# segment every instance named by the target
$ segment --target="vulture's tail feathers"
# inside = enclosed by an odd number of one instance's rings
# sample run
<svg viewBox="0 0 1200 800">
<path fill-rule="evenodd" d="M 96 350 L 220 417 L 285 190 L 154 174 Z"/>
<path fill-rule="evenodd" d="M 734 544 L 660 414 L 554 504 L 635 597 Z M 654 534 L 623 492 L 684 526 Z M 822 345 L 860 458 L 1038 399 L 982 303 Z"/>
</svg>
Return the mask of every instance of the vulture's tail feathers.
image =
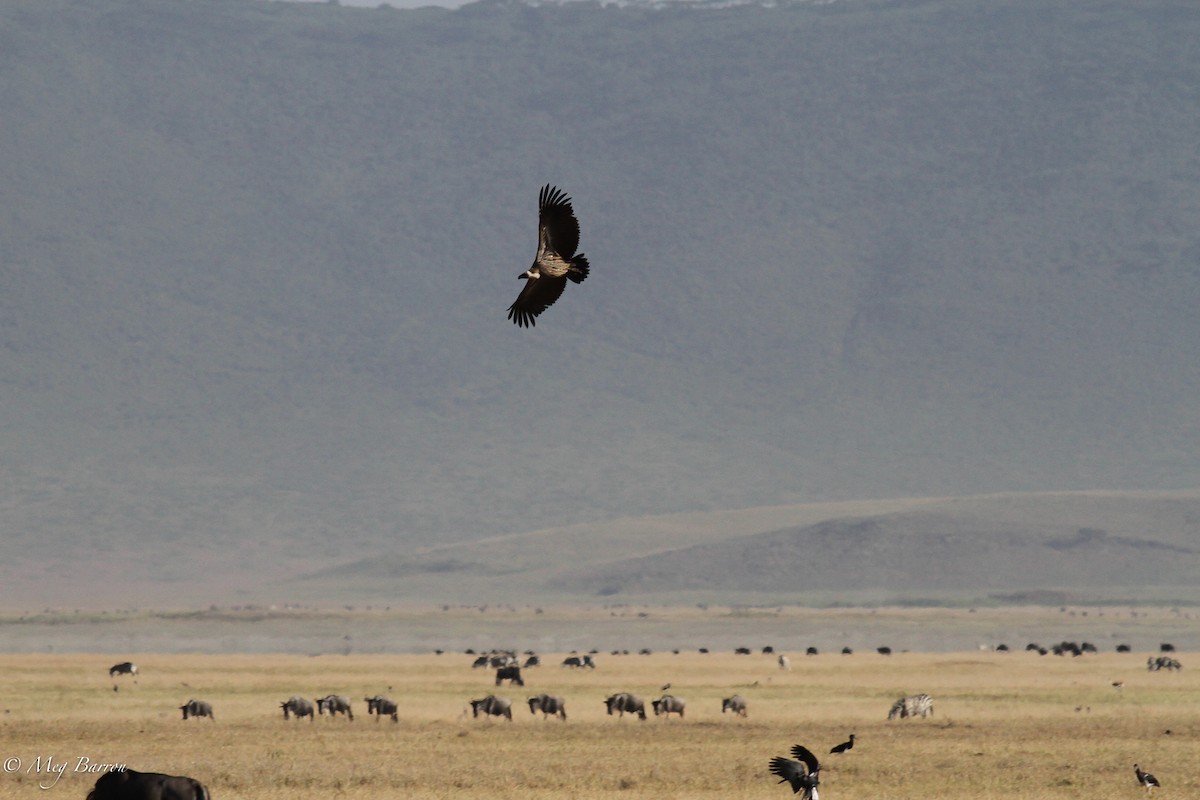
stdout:
<svg viewBox="0 0 1200 800">
<path fill-rule="evenodd" d="M 580 284 L 587 278 L 590 268 L 587 258 L 582 254 L 580 254 L 571 259 L 570 266 L 567 273 L 567 276 L 573 283 Z"/>
</svg>

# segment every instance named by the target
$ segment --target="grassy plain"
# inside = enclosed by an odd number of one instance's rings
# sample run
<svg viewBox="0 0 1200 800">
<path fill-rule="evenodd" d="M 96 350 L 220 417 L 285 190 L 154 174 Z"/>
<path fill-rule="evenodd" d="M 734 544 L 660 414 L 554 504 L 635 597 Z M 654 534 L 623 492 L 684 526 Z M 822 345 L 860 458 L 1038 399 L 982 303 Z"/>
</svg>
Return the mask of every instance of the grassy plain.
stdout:
<svg viewBox="0 0 1200 800">
<path fill-rule="evenodd" d="M 472 669 L 466 655 L 143 655 L 139 680 L 108 678 L 107 667 L 120 658 L 95 655 L 0 655 L 0 798 L 83 798 L 96 776 L 75 771 L 78 758 L 127 764 L 131 768 L 193 775 L 205 783 L 217 800 L 288 798 L 537 799 L 569 795 L 580 800 L 628 800 L 719 797 L 725 800 L 782 800 L 792 794 L 766 771 L 767 760 L 801 742 L 822 753 L 854 731 L 859 741 L 849 754 L 824 758 L 821 796 L 827 800 L 930 798 L 1139 798 L 1131 765 L 1137 760 L 1164 781 L 1163 797 L 1196 797 L 1200 786 L 1194 764 L 1200 730 L 1200 677 L 1195 670 L 1148 673 L 1143 653 L 1062 658 L 1017 652 L 794 657 L 791 671 L 780 671 L 771 656 L 691 652 L 599 657 L 596 671 L 574 671 L 557 666 L 562 654 L 546 654 L 547 666 L 526 670 L 527 686 L 497 690 L 514 700 L 515 721 L 471 719 L 466 702 L 494 691 L 490 672 Z M 606 717 L 601 700 L 610 692 L 628 689 L 650 700 L 666 682 L 689 703 L 686 720 Z M 278 703 L 292 694 L 316 697 L 335 691 L 355 700 L 356 720 L 283 721 Z M 892 700 L 919 690 L 934 695 L 936 714 L 928 720 L 885 721 Z M 522 701 L 542 690 L 566 697 L 569 721 L 534 719 Z M 362 698 L 381 691 L 402 703 L 400 723 L 367 719 Z M 182 721 L 177 707 L 191 697 L 212 701 L 217 718 Z M 737 692 L 749 699 L 748 719 L 721 715 L 720 699 Z M 46 758 L 67 766 L 61 778 L 46 768 Z"/>
</svg>

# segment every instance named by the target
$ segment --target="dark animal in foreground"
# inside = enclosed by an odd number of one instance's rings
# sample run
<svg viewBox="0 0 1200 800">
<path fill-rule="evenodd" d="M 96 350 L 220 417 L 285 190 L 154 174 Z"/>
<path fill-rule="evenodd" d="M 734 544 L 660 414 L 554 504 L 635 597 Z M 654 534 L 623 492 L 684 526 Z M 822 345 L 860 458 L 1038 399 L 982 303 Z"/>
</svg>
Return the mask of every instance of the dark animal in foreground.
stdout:
<svg viewBox="0 0 1200 800">
<path fill-rule="evenodd" d="M 795 745 L 790 753 L 797 761 L 777 755 L 769 763 L 769 771 L 781 778 L 780 783 L 790 783 L 794 793 L 801 795 L 800 800 L 818 800 L 818 792 L 820 764 L 815 755 L 802 745 Z"/>
<path fill-rule="evenodd" d="M 211 704 L 207 702 L 193 699 L 191 699 L 180 707 L 184 721 L 190 717 L 207 717 L 215 720 Z"/>
<path fill-rule="evenodd" d="M 638 696 L 623 692 L 612 695 L 605 700 L 608 715 L 612 715 L 614 711 L 618 712 L 619 719 L 625 713 L 636 713 L 639 719 L 643 721 L 647 719 L 643 700 Z"/>
<path fill-rule="evenodd" d="M 723 699 L 722 704 L 722 713 L 729 711 L 744 717 L 747 717 L 747 701 L 740 695 L 735 695 L 729 698 Z"/>
<path fill-rule="evenodd" d="M 1135 763 L 1135 775 L 1139 784 L 1147 789 L 1148 796 L 1154 787 L 1161 787 L 1161 784 L 1155 776 L 1147 772 L 1140 770 L 1139 765 Z"/>
<path fill-rule="evenodd" d="M 500 667 L 496 672 L 495 685 L 500 686 L 504 680 L 509 680 L 511 685 L 524 686 L 524 682 L 521 676 L 520 667 L 515 665 L 511 665 Z"/>
<path fill-rule="evenodd" d="M 346 715 L 351 722 L 354 718 L 349 698 L 342 696 L 332 694 L 314 701 L 319 713 L 322 714 L 328 712 L 332 718 L 338 713 L 342 713 Z"/>
<path fill-rule="evenodd" d="M 364 698 L 368 708 L 368 715 L 375 714 L 377 723 L 383 715 L 388 715 L 392 718 L 393 722 L 398 722 L 398 708 L 396 703 L 387 697 L 377 695 L 376 696 Z"/>
<path fill-rule="evenodd" d="M 315 716 L 313 704 L 305 698 L 300 696 L 293 696 L 281 704 L 285 720 L 289 718 L 289 714 L 293 715 L 298 719 L 307 716 L 311 721 L 315 720 Z"/>
<path fill-rule="evenodd" d="M 487 716 L 503 716 L 511 722 L 512 718 L 511 701 L 507 698 L 491 695 L 482 699 L 470 701 L 473 717 L 478 717 L 481 713 Z"/>
<path fill-rule="evenodd" d="M 535 714 L 540 710 L 543 714 L 543 719 L 552 716 L 558 716 L 561 720 L 565 721 L 567 717 L 565 709 L 565 703 L 562 697 L 549 695 L 544 693 L 528 699 L 531 714 Z"/>
<path fill-rule="evenodd" d="M 127 769 L 114 769 L 99 777 L 94 786 L 87 796 L 87 800 L 210 800 L 210 793 L 201 783 L 190 777 L 169 775 L 158 773 L 145 773 Z"/>
<path fill-rule="evenodd" d="M 842 743 L 834 747 L 830 750 L 830 754 L 840 754 L 850 750 L 854 747 L 855 735 L 853 733 L 849 735 L 848 741 Z"/>
<path fill-rule="evenodd" d="M 652 701 L 652 705 L 656 716 L 664 715 L 669 717 L 672 712 L 678 714 L 680 718 L 684 718 L 686 700 L 665 693 L 661 698 Z"/>
<path fill-rule="evenodd" d="M 542 188 L 539 197 L 539 241 L 532 267 L 517 277 L 525 279 L 526 283 L 516 300 L 508 309 L 508 318 L 521 327 L 535 326 L 536 318 L 560 297 L 568 280 L 578 284 L 583 282 L 589 274 L 590 264 L 582 253 L 575 255 L 579 237 L 579 227 L 569 196 L 548 184 Z"/>
<path fill-rule="evenodd" d="M 913 717 L 918 716 L 924 718 L 933 714 L 933 702 L 930 695 L 922 693 L 898 699 L 891 708 L 888 714 L 888 719 Z"/>
<path fill-rule="evenodd" d="M 130 675 L 136 678 L 138 674 L 138 668 L 133 662 L 122 662 L 112 666 L 109 671 L 110 677 L 121 675 Z"/>
</svg>

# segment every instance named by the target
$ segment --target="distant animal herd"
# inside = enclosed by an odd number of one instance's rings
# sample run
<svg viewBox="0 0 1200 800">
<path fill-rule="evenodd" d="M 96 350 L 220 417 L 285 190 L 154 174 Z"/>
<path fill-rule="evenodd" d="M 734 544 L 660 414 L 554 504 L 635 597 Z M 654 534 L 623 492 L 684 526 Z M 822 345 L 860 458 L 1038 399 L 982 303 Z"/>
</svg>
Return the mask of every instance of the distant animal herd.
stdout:
<svg viewBox="0 0 1200 800">
<path fill-rule="evenodd" d="M 155 773 L 143 773 L 125 768 L 104 773 L 97 781 L 87 800 L 122 800 L 133 797 L 149 800 L 210 800 L 208 790 L 193 778 Z M 793 760 L 780 756 L 771 759 L 768 768 L 804 800 L 818 800 L 820 763 L 810 750 L 798 744 L 792 749 Z M 511 686 L 525 686 L 521 670 L 540 667 L 541 657 L 527 650 L 523 659 L 510 651 L 493 651 L 480 655 L 469 649 L 465 653 L 474 657 L 472 668 L 495 669 L 495 687 L 507 680 Z M 297 694 L 280 703 L 283 719 L 315 719 L 316 715 L 343 716 L 352 723 L 354 717 L 351 699 L 345 695 L 331 694 L 312 700 Z M 925 692 L 899 697 L 888 709 L 887 719 L 926 718 L 934 713 L 933 698 Z M 647 720 L 646 703 L 639 695 L 629 692 L 617 692 L 603 699 L 607 714 L 621 718 L 627 713 L 643 721 Z M 473 718 L 500 717 L 512 722 L 512 699 L 494 694 L 467 701 Z M 561 696 L 542 693 L 527 698 L 530 714 L 567 721 L 566 700 Z M 1025 647 L 1026 652 L 1076 657 L 1098 652 L 1093 644 L 1064 641 L 1046 648 L 1032 642 Z M 687 700 L 666 692 L 671 683 L 662 686 L 664 694 L 649 703 L 656 717 L 686 716 Z M 398 723 L 400 709 L 394 700 L 379 694 L 364 698 L 368 716 L 374 716 L 377 722 L 385 716 Z M 1169 654 L 1175 651 L 1173 644 L 1161 643 L 1160 656 L 1147 658 L 1147 671 L 1182 670 L 1182 664 Z M 215 722 L 213 707 L 209 702 L 192 698 L 179 707 L 183 720 L 203 717 Z M 597 650 L 584 654 L 569 654 L 561 663 L 562 668 L 595 670 Z M 747 718 L 749 702 L 741 694 L 722 699 L 721 713 Z M 136 664 L 128 661 L 115 664 L 107 670 L 110 678 L 129 676 L 136 683 L 140 673 Z M 1135 778 L 1148 792 L 1162 784 L 1135 764 Z M 760 650 L 765 655 L 773 655 L 780 670 L 790 670 L 791 659 L 768 645 Z M 829 753 L 841 755 L 853 748 L 855 736 L 851 733 L 848 740 L 832 748 Z M 892 648 L 885 646 L 875 648 L 878 655 L 891 656 Z M 735 649 L 735 655 L 750 655 L 754 651 L 744 646 Z M 1001 644 L 989 649 L 999 653 L 1009 653 L 1008 645 Z M 1124 643 L 1116 647 L 1117 653 L 1129 653 L 1131 648 Z M 629 655 L 629 650 L 612 650 L 612 656 Z M 818 656 L 818 649 L 809 646 L 805 655 Z M 852 655 L 852 648 L 842 647 L 841 655 Z M 1111 684 L 1118 689 L 1123 688 L 1122 680 Z M 652 652 L 644 647 L 639 653 L 647 656 Z M 699 648 L 701 655 L 711 652 L 706 648 Z"/>
</svg>

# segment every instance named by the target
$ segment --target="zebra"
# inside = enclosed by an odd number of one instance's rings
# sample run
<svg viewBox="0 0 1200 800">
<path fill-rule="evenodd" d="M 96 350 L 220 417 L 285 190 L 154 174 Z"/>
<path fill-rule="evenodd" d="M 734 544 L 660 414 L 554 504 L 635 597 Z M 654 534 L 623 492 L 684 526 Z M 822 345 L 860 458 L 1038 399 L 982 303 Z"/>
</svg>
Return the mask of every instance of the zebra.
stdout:
<svg viewBox="0 0 1200 800">
<path fill-rule="evenodd" d="M 897 717 L 902 718 L 919 716 L 923 718 L 933 714 L 933 701 L 930 695 L 923 693 L 900 698 L 894 703 L 888 714 L 888 719 L 891 720 Z"/>
<path fill-rule="evenodd" d="M 1160 656 L 1158 657 L 1149 657 L 1147 660 L 1147 667 L 1148 671 L 1157 671 L 1162 669 L 1173 670 L 1178 670 L 1182 669 L 1182 664 L 1177 660 L 1168 656 Z"/>
</svg>

